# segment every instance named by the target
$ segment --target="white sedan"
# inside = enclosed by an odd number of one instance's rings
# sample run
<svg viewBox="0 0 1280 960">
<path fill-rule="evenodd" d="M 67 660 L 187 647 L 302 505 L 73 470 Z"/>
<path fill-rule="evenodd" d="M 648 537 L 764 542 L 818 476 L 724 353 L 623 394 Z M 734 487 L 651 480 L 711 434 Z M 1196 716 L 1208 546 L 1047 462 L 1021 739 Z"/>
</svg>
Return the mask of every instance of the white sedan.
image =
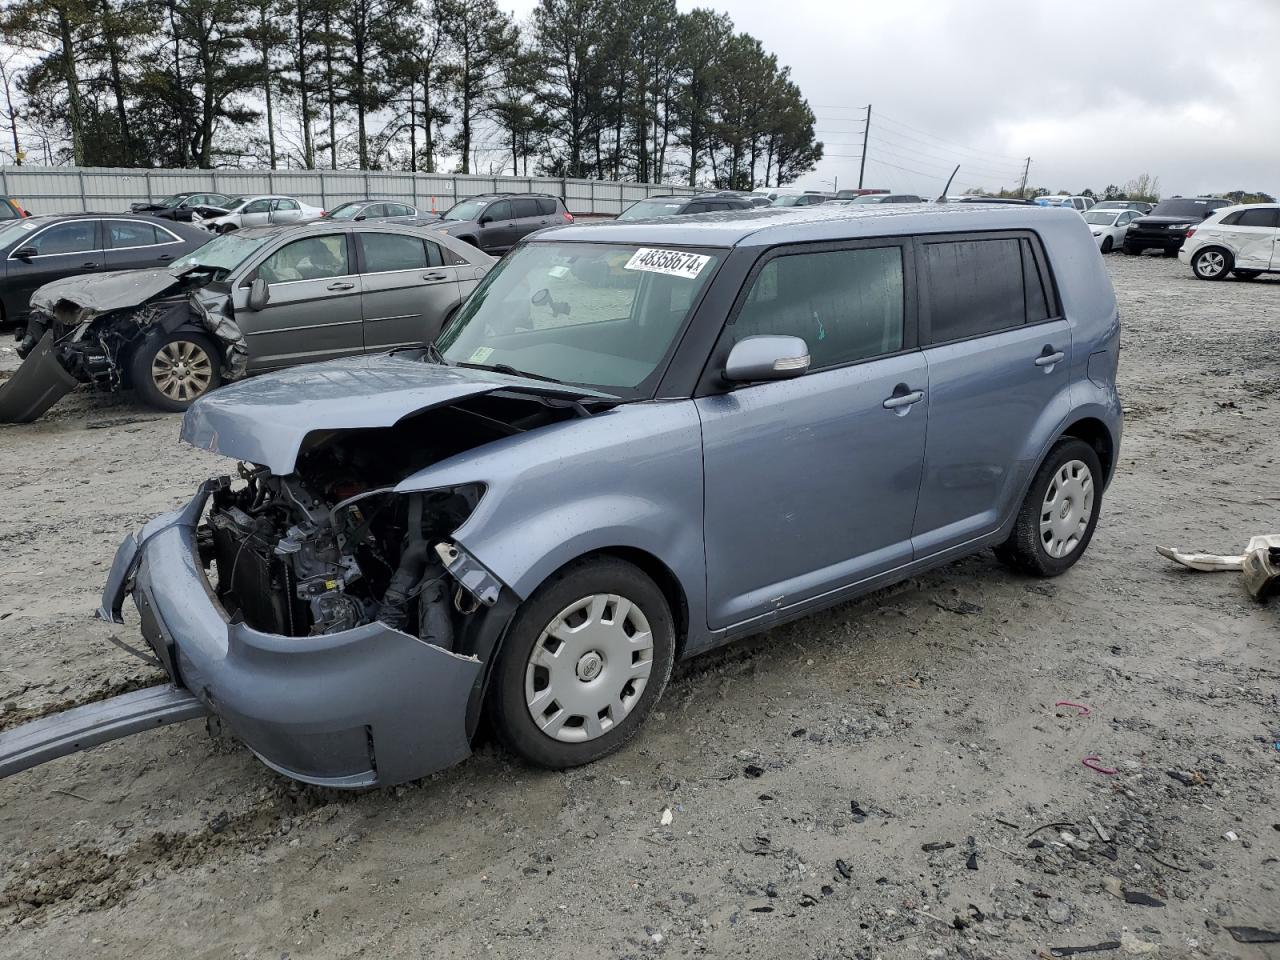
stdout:
<svg viewBox="0 0 1280 960">
<path fill-rule="evenodd" d="M 225 214 L 207 218 L 199 222 L 200 226 L 218 233 L 224 233 L 238 228 L 291 223 L 316 219 L 324 213 L 323 209 L 309 205 L 290 197 L 275 195 L 249 195 L 233 198 Z"/>
<path fill-rule="evenodd" d="M 1131 223 L 1141 215 L 1137 210 L 1090 210 L 1082 213 L 1101 252 L 1105 254 L 1121 247 Z"/>
</svg>

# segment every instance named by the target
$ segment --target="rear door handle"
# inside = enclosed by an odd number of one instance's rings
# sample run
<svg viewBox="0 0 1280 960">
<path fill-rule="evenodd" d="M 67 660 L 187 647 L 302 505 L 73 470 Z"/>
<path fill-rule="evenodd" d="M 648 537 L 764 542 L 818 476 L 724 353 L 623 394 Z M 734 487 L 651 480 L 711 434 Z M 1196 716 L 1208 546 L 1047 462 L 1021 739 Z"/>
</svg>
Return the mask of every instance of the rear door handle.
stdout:
<svg viewBox="0 0 1280 960">
<path fill-rule="evenodd" d="M 1060 351 L 1044 354 L 1037 357 L 1034 362 L 1036 366 L 1050 368 L 1065 359 L 1065 353 Z"/>
<path fill-rule="evenodd" d="M 162 262 L 166 262 L 173 259 L 173 255 L 169 254 L 164 254 L 157 258 Z"/>
<path fill-rule="evenodd" d="M 438 282 L 445 281 L 449 279 L 447 275 L 439 273 L 427 273 L 422 276 L 423 280 L 431 282 Z"/>
<path fill-rule="evenodd" d="M 330 291 L 336 291 L 349 290 L 353 288 L 354 284 L 350 282 L 342 282 L 340 281 L 329 284 L 326 289 Z"/>
<path fill-rule="evenodd" d="M 93 261 L 83 262 L 82 267 L 86 269 L 95 269 L 99 267 L 98 263 Z"/>
<path fill-rule="evenodd" d="M 896 389 L 894 394 L 884 400 L 882 406 L 886 409 L 894 411 L 902 415 L 909 411 L 910 407 L 924 399 L 924 392 L 919 390 L 907 392 L 898 392 Z M 900 389 L 905 385 L 899 385 Z"/>
</svg>

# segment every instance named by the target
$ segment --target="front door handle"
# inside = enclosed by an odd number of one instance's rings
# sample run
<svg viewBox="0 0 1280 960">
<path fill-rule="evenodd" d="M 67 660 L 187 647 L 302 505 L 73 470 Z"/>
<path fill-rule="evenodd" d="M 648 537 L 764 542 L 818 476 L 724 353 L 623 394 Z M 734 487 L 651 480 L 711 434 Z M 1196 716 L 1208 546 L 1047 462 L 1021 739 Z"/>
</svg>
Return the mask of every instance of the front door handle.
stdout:
<svg viewBox="0 0 1280 960">
<path fill-rule="evenodd" d="M 173 254 L 163 254 L 157 259 L 162 262 L 167 262 L 173 259 Z"/>
<path fill-rule="evenodd" d="M 914 404 L 921 402 L 924 398 L 924 392 L 920 390 L 910 391 L 906 384 L 899 384 L 892 395 L 883 401 L 882 406 L 900 416 L 906 415 Z"/>
<path fill-rule="evenodd" d="M 1052 368 L 1058 363 L 1065 359 L 1065 353 L 1061 351 L 1049 352 L 1053 349 L 1047 346 L 1044 352 L 1034 360 L 1035 365 L 1046 369 L 1046 372 L 1052 372 Z"/>
<path fill-rule="evenodd" d="M 445 281 L 449 279 L 447 275 L 439 273 L 427 273 L 422 276 L 423 280 L 431 282 L 438 282 Z"/>
<path fill-rule="evenodd" d="M 336 291 L 349 290 L 353 288 L 354 284 L 350 282 L 344 282 L 340 281 L 329 284 L 326 289 L 330 291 Z"/>
<path fill-rule="evenodd" d="M 92 261 L 82 263 L 82 268 L 87 269 L 97 269 L 100 265 L 96 262 Z"/>
</svg>

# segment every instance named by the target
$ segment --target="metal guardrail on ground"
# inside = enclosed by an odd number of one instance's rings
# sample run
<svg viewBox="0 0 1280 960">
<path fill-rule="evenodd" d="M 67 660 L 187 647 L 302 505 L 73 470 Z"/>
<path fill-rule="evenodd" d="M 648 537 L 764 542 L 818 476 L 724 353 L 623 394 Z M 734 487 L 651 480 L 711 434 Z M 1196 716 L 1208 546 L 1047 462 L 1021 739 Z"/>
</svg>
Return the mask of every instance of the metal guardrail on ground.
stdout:
<svg viewBox="0 0 1280 960">
<path fill-rule="evenodd" d="M 349 170 L 209 170 L 50 167 L 0 167 L 0 194 L 13 197 L 36 214 L 126 211 L 132 201 L 157 199 L 182 191 L 215 192 L 230 195 L 280 193 L 326 209 L 348 200 L 367 198 L 390 199 L 411 203 L 420 209 L 442 211 L 461 198 L 489 192 L 546 193 L 562 197 L 571 213 L 616 215 L 636 200 L 663 194 L 691 195 L 698 190 L 684 186 L 552 178 L 489 176 Z"/>
</svg>

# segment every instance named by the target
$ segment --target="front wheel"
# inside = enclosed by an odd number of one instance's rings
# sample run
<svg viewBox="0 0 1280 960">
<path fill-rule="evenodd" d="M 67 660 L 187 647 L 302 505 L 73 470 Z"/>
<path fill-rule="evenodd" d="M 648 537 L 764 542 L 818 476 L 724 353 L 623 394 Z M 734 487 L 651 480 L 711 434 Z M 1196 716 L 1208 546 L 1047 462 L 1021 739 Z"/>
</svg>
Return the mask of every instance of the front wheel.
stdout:
<svg viewBox="0 0 1280 960">
<path fill-rule="evenodd" d="M 1111 236 L 1106 236 L 1103 240 L 1099 251 L 1103 254 L 1107 254 L 1111 252 L 1113 248 L 1113 240 Z"/>
<path fill-rule="evenodd" d="M 1212 281 L 1223 280 L 1230 272 L 1233 265 L 1231 255 L 1224 250 L 1216 248 L 1206 248 L 1196 253 L 1191 260 L 1191 265 L 1194 275 L 1199 279 Z"/>
<path fill-rule="evenodd" d="M 661 590 L 638 568 L 617 558 L 597 556 L 569 565 L 531 596 L 515 615 L 498 664 L 491 704 L 497 733 L 509 748 L 527 761 L 546 768 L 561 769 L 592 762 L 617 750 L 635 734 L 663 692 L 672 671 L 676 637 L 671 613 Z"/>
<path fill-rule="evenodd" d="M 1008 565 L 1030 575 L 1041 577 L 1057 576 L 1073 566 L 1087 548 L 1095 529 L 1100 509 L 1102 473 L 1099 457 L 1093 447 L 1078 438 L 1064 437 L 1056 443 L 1037 472 L 1028 490 L 1009 538 L 996 549 L 997 556 Z"/>
<path fill-rule="evenodd" d="M 131 382 L 147 405 L 163 410 L 180 412 L 188 409 L 192 402 L 221 385 L 221 366 L 218 350 L 206 335 L 188 331 L 177 331 L 170 334 L 151 335 L 144 339 L 134 352 L 129 365 Z"/>
</svg>

